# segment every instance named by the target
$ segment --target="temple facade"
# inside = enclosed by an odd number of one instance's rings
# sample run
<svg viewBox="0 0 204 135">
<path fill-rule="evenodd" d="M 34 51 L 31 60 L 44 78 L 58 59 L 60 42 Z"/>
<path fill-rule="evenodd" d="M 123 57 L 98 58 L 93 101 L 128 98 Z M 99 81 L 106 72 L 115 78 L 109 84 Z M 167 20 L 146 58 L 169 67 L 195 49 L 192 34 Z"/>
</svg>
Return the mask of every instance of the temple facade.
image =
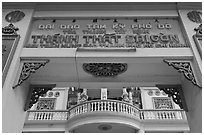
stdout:
<svg viewBox="0 0 204 135">
<path fill-rule="evenodd" d="M 137 3 L 130 2 L 124 3 L 117 2 L 113 3 L 87 3 L 83 2 L 79 3 L 58 3 L 46 2 L 40 3 L 30 2 L 8 3 L 4 2 L 2 12 L 2 129 L 4 133 L 202 133 L 202 127 L 202 7 L 202 3 L 196 2 L 177 3 L 173 2 Z"/>
</svg>

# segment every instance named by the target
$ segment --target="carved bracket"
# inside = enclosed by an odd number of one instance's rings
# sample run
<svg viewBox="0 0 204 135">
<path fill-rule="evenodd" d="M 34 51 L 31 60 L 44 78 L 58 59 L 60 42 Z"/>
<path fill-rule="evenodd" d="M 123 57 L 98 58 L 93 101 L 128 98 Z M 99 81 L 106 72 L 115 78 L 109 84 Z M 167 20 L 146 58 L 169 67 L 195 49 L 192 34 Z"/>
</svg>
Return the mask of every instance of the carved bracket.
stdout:
<svg viewBox="0 0 204 135">
<path fill-rule="evenodd" d="M 56 88 L 56 84 L 50 84 L 46 85 L 30 85 L 30 89 L 29 93 L 27 97 L 27 101 L 25 106 L 24 111 L 26 111 L 32 107 L 33 105 L 34 104 L 38 101 L 40 96 L 42 96 L 42 95 L 47 93 L 47 91 L 52 90 L 55 86 Z"/>
<path fill-rule="evenodd" d="M 156 87 L 157 87 L 161 90 L 165 92 L 169 97 L 172 97 L 173 101 L 177 104 L 178 104 L 180 108 L 186 110 L 184 111 L 188 111 L 185 100 L 182 89 L 180 85 L 156 85 Z"/>
<path fill-rule="evenodd" d="M 21 85 L 24 81 L 28 79 L 31 74 L 36 72 L 36 70 L 38 70 L 41 66 L 45 66 L 45 64 L 46 64 L 50 61 L 48 60 L 31 60 L 33 61 L 25 62 L 24 61 L 22 69 L 18 82 L 14 87 L 13 85 L 13 89 L 16 88 L 16 87 Z"/>
<path fill-rule="evenodd" d="M 183 73 L 184 77 L 188 80 L 192 82 L 192 83 L 200 88 L 202 87 L 198 85 L 194 76 L 192 68 L 190 62 L 175 61 L 168 60 L 164 60 L 164 62 L 168 64 L 170 66 L 171 66 L 177 70 L 179 71 L 177 72 Z"/>
<path fill-rule="evenodd" d="M 127 64 L 125 63 L 84 63 L 83 66 L 84 71 L 90 74 L 91 74 L 96 77 L 112 77 L 117 76 L 117 75 L 122 73 L 126 71 L 127 69 Z"/>
</svg>

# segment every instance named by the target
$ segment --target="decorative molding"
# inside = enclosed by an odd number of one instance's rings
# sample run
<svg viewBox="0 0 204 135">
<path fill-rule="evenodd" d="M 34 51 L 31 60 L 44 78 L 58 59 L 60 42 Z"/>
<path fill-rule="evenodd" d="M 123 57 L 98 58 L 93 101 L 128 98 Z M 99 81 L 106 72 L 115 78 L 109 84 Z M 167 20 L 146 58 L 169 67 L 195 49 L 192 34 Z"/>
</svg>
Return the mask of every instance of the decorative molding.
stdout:
<svg viewBox="0 0 204 135">
<path fill-rule="evenodd" d="M 202 24 L 201 24 L 196 28 L 193 29 L 196 31 L 196 34 L 193 35 L 193 38 L 196 45 L 201 58 L 202 58 Z"/>
<path fill-rule="evenodd" d="M 30 89 L 29 93 L 27 97 L 27 101 L 25 106 L 24 111 L 26 111 L 32 107 L 33 105 L 34 104 L 38 102 L 40 96 L 42 96 L 42 95 L 47 93 L 48 91 L 54 89 L 52 88 L 56 87 L 56 84 L 49 84 L 45 85 L 30 85 Z"/>
<path fill-rule="evenodd" d="M 9 24 L 9 25 L 2 28 L 2 33 L 5 34 L 13 35 L 17 35 L 17 31 L 20 29 L 15 27 L 14 26 L 13 24 Z"/>
<path fill-rule="evenodd" d="M 5 17 L 5 20 L 10 23 L 14 23 L 18 22 L 24 18 L 25 14 L 24 12 L 17 10 L 16 11 L 12 11 L 8 13 Z"/>
<path fill-rule="evenodd" d="M 185 101 L 185 100 L 182 89 L 180 85 L 156 85 L 156 87 L 157 87 L 161 90 L 159 91 L 163 91 L 170 97 L 172 97 L 173 101 L 177 104 L 178 104 L 180 108 L 186 110 L 184 111 L 188 111 Z"/>
<path fill-rule="evenodd" d="M 194 76 L 192 68 L 190 62 L 175 61 L 171 60 L 162 60 L 169 65 L 170 66 L 171 66 L 177 70 L 179 71 L 177 72 L 183 73 L 184 77 L 188 80 L 192 82 L 192 83 L 200 88 L 202 87 L 198 85 Z"/>
<path fill-rule="evenodd" d="M 189 19 L 190 20 L 193 22 L 200 23 L 202 23 L 202 18 L 201 17 L 202 13 L 198 11 L 194 11 L 196 10 L 189 12 L 188 11 L 187 16 Z"/>
<path fill-rule="evenodd" d="M 41 66 L 45 66 L 45 64 L 46 64 L 50 61 L 48 60 L 37 60 L 39 61 L 34 60 L 33 61 L 25 62 L 23 64 L 22 70 L 20 76 L 18 80 L 18 82 L 14 87 L 13 85 L 13 89 L 16 88 L 16 87 L 21 85 L 24 81 L 28 79 L 31 74 L 36 72 L 36 70 L 38 70 Z"/>
<path fill-rule="evenodd" d="M 84 63 L 83 66 L 84 71 L 90 74 L 91 74 L 96 77 L 114 77 L 122 73 L 124 73 L 127 69 L 127 64 L 125 63 Z"/>
<path fill-rule="evenodd" d="M 14 55 L 20 38 L 20 35 L 7 35 L 3 34 L 2 37 L 2 85 L 4 85 L 5 80 L 8 73 L 9 68 Z"/>
</svg>

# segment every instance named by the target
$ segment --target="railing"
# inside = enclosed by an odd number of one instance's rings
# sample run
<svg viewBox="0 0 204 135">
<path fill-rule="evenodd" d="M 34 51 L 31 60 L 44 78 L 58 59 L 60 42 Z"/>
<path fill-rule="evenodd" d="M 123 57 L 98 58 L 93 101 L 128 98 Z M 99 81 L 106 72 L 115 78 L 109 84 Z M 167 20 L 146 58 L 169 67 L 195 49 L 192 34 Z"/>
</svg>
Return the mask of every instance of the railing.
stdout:
<svg viewBox="0 0 204 135">
<path fill-rule="evenodd" d="M 186 119 L 185 113 L 184 110 L 176 109 L 178 110 L 142 110 L 140 111 L 140 115 L 142 120 L 152 120 L 150 119 L 157 120 L 182 120 Z"/>
<path fill-rule="evenodd" d="M 182 110 L 142 110 L 128 103 L 120 101 L 112 100 L 95 100 L 93 101 L 88 101 L 77 105 L 73 107 L 68 110 L 64 110 L 44 111 L 35 111 L 37 110 L 32 111 L 28 111 L 28 121 L 34 120 L 35 121 L 40 121 L 45 120 L 43 121 L 50 120 L 68 120 L 78 115 L 85 114 L 83 113 L 100 112 L 113 112 L 117 113 L 116 115 L 119 113 L 131 116 L 130 115 L 139 120 L 186 120 L 185 112 Z"/>
<path fill-rule="evenodd" d="M 70 113 L 69 118 L 71 118 L 77 115 L 88 112 L 99 112 L 105 111 L 116 112 L 120 112 L 126 114 L 128 114 L 137 117 L 139 120 L 140 118 L 139 109 L 132 105 L 128 103 L 120 101 L 110 100 L 98 100 L 94 101 L 91 101 L 85 102 L 74 107 L 70 109 Z"/>
<path fill-rule="evenodd" d="M 41 111 L 37 110 L 39 111 L 27 111 L 29 112 L 28 119 L 29 120 L 68 120 L 68 111 L 66 110 L 59 111 L 59 110 L 52 111 L 40 110 Z"/>
</svg>

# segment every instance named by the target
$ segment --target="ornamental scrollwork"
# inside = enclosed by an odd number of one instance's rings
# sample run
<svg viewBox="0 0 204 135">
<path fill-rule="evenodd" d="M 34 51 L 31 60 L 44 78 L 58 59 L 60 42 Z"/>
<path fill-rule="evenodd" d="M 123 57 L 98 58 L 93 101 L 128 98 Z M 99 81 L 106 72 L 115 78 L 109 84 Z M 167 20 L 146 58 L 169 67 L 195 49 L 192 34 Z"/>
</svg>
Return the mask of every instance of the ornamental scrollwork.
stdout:
<svg viewBox="0 0 204 135">
<path fill-rule="evenodd" d="M 173 61 L 168 60 L 164 60 L 164 62 L 168 64 L 170 66 L 171 66 L 177 70 L 179 71 L 177 72 L 183 73 L 184 77 L 188 80 L 192 82 L 192 83 L 200 88 L 202 87 L 198 85 L 195 78 L 190 62 Z"/>
<path fill-rule="evenodd" d="M 168 86 L 162 85 L 156 85 L 156 87 L 157 87 L 161 90 L 159 91 L 163 91 L 169 96 L 167 97 L 171 97 L 175 103 L 179 105 L 180 108 L 186 110 L 184 111 L 188 111 L 187 106 L 186 107 L 184 96 L 181 94 L 183 94 L 182 92 L 182 88 L 180 86 L 174 85 L 170 86 L 166 85 Z"/>
<path fill-rule="evenodd" d="M 15 27 L 14 26 L 13 24 L 9 24 L 9 25 L 4 27 L 3 29 L 2 27 L 2 33 L 5 34 L 13 35 L 17 35 L 17 31 L 20 29 Z"/>
<path fill-rule="evenodd" d="M 91 74 L 96 77 L 114 77 L 122 73 L 124 73 L 127 69 L 127 64 L 125 63 L 84 63 L 83 66 L 84 71 L 90 74 Z"/>
<path fill-rule="evenodd" d="M 25 106 L 24 111 L 26 111 L 31 108 L 34 104 L 38 102 L 40 96 L 42 96 L 48 92 L 48 91 L 53 89 L 56 85 L 57 84 L 50 84 L 48 85 L 38 85 L 40 86 L 34 85 L 36 86 L 31 85 L 30 88 L 30 92 L 27 98 L 27 101 Z"/>
<path fill-rule="evenodd" d="M 200 15 L 203 14 L 201 12 L 197 11 L 193 10 L 195 11 L 188 12 L 187 15 L 190 20 L 197 23 L 202 23 L 202 19 Z"/>
<path fill-rule="evenodd" d="M 31 62 L 33 61 L 28 62 L 24 62 L 23 65 L 22 69 L 18 82 L 14 87 L 13 85 L 13 89 L 16 88 L 16 87 L 21 85 L 24 81 L 28 79 L 31 74 L 36 72 L 36 69 L 37 71 L 40 67 L 45 66 L 45 63 L 46 65 L 49 61 L 50 60 L 46 60 L 44 61 L 35 61 Z"/>
<path fill-rule="evenodd" d="M 201 24 L 196 28 L 193 29 L 197 32 L 196 33 L 195 36 L 198 37 L 200 37 L 202 40 L 202 24 Z"/>
</svg>

